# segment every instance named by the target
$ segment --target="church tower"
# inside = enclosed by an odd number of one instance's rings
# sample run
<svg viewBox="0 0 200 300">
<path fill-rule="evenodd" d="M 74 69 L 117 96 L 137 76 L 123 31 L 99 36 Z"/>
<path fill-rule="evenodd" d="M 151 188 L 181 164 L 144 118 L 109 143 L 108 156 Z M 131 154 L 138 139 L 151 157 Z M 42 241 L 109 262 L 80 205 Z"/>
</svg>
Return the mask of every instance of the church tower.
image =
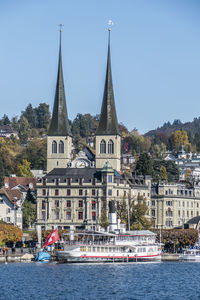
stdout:
<svg viewBox="0 0 200 300">
<path fill-rule="evenodd" d="M 98 128 L 96 132 L 96 168 L 103 168 L 105 162 L 109 161 L 109 162 L 115 170 L 120 171 L 121 163 L 121 136 L 118 124 L 115 106 L 113 86 L 112 79 L 111 65 L 110 50 L 110 27 L 108 30 L 108 45 L 107 66 L 105 84 L 100 119 Z"/>
<path fill-rule="evenodd" d="M 68 163 L 71 159 L 72 143 L 72 135 L 70 130 L 68 117 L 66 103 L 64 84 L 62 65 L 61 44 L 61 28 L 60 30 L 60 38 L 59 57 L 58 66 L 57 81 L 54 102 L 53 112 L 51 121 L 48 132 L 47 141 L 47 173 L 49 173 L 52 169 L 57 168 L 66 168 Z"/>
</svg>

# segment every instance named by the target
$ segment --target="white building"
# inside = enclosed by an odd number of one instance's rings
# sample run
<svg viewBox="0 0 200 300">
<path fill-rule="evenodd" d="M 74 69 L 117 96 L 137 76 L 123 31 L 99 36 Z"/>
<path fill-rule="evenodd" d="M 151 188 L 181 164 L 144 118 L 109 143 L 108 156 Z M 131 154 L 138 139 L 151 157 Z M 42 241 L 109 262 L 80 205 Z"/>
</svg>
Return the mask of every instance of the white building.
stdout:
<svg viewBox="0 0 200 300">
<path fill-rule="evenodd" d="M 13 191 L 3 188 L 1 189 L 0 190 L 0 220 L 4 221 L 4 222 L 13 224 L 18 227 L 22 229 L 22 211 L 21 206 L 23 194 L 18 190 L 13 190 Z"/>
</svg>

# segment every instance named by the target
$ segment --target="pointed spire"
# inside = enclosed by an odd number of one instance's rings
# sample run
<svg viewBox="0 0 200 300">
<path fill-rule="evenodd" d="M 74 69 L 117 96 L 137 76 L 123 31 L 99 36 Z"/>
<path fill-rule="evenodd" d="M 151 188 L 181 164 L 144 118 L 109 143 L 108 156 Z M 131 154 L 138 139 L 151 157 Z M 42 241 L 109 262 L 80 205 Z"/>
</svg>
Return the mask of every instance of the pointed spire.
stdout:
<svg viewBox="0 0 200 300">
<path fill-rule="evenodd" d="M 111 65 L 110 50 L 110 26 L 108 29 L 108 45 L 107 66 L 106 77 L 105 81 L 104 92 L 102 105 L 100 119 L 99 125 L 97 130 L 96 135 L 120 135 L 120 130 L 119 130 L 117 118 L 115 106 L 114 95 L 112 79 Z"/>
<path fill-rule="evenodd" d="M 51 121 L 48 133 L 49 136 L 70 136 L 72 135 L 70 130 L 68 117 L 66 103 L 64 84 L 62 65 L 61 43 L 61 33 L 62 31 L 60 27 L 60 37 L 59 56 L 58 68 L 57 79 L 56 90 L 55 94 L 53 112 Z M 61 27 L 62 25 L 59 26 Z"/>
</svg>

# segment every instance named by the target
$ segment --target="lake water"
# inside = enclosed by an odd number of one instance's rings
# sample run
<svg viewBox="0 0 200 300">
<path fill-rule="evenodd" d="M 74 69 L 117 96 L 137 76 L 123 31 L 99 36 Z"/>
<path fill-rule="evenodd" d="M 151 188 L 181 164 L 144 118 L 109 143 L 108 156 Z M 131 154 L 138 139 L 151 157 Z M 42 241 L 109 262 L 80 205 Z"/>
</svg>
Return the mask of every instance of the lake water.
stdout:
<svg viewBox="0 0 200 300">
<path fill-rule="evenodd" d="M 40 263 L 20 263 L 0 264 L 0 299 L 5 300 L 35 299 L 43 300 L 56 299 L 60 300 L 69 299 L 71 300 L 76 299 L 144 299 L 152 300 L 160 299 L 180 299 L 193 300 L 200 299 L 200 263 L 174 262 L 172 263 L 151 263 L 95 264 L 70 264 Z"/>
</svg>

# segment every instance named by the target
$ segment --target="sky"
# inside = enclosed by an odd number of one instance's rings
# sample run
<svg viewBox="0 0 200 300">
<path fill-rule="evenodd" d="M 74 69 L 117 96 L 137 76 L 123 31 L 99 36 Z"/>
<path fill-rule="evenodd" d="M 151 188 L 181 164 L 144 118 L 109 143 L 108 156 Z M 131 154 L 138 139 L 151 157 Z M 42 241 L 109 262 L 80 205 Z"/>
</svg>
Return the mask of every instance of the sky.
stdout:
<svg viewBox="0 0 200 300">
<path fill-rule="evenodd" d="M 0 0 L 0 97 L 1 117 L 6 113 L 10 118 L 20 114 L 30 102 L 34 108 L 42 102 L 49 104 L 52 112 L 56 81 L 58 58 L 59 36 L 59 29 L 58 24 L 64 24 L 62 36 L 62 50 L 65 87 L 69 119 L 73 120 L 78 113 L 88 113 L 95 115 L 100 113 L 105 79 L 108 40 L 107 29 L 108 20 L 112 20 L 114 24 L 111 32 L 111 50 L 112 72 L 118 121 L 123 123 L 130 130 L 136 128 L 142 134 L 161 125 L 165 122 L 179 119 L 183 122 L 190 121 L 200 116 L 200 1 L 195 0 L 57 0 Z"/>
</svg>

